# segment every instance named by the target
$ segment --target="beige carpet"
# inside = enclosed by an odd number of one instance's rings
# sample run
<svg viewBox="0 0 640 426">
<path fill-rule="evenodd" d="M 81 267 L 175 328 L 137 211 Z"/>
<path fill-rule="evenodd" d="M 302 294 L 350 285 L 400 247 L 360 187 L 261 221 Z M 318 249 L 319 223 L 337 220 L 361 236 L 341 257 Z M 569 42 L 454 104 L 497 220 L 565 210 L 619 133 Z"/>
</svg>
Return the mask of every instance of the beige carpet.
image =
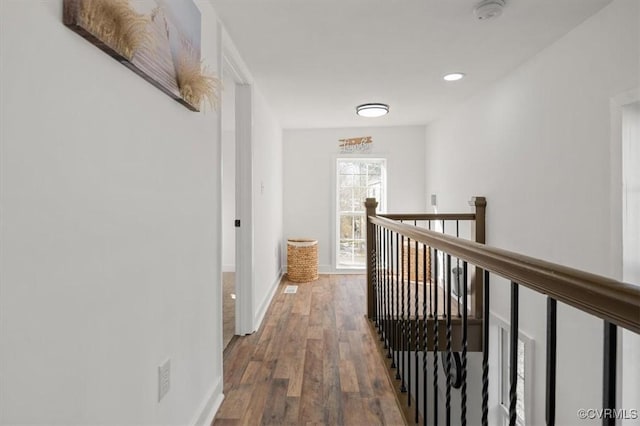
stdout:
<svg viewBox="0 0 640 426">
<path fill-rule="evenodd" d="M 235 332 L 235 299 L 231 297 L 235 292 L 235 272 L 224 272 L 223 275 L 223 348 L 226 348 L 233 337 Z"/>
</svg>

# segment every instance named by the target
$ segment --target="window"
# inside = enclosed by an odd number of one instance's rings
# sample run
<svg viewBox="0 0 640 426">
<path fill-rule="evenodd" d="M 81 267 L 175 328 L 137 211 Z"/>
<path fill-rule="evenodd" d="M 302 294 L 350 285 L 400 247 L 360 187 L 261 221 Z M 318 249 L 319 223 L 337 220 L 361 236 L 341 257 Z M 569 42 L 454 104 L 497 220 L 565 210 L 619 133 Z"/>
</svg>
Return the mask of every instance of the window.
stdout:
<svg viewBox="0 0 640 426">
<path fill-rule="evenodd" d="M 510 366 L 510 333 L 507 327 L 500 326 L 499 330 L 500 346 L 500 402 L 504 415 L 504 424 L 508 426 L 509 422 L 508 413 L 510 400 L 509 397 L 511 364 Z M 525 390 L 526 386 L 525 367 L 525 343 L 520 336 L 518 340 L 517 369 L 517 381 L 516 394 L 517 396 L 516 409 L 517 418 L 515 423 L 519 426 L 525 426 Z"/>
<path fill-rule="evenodd" d="M 380 159 L 338 158 L 336 166 L 337 181 L 336 188 L 336 261 L 337 268 L 364 268 L 366 264 L 366 221 L 364 203 L 366 198 L 373 197 L 378 200 L 378 211 L 384 211 L 386 203 L 386 159 Z"/>
</svg>

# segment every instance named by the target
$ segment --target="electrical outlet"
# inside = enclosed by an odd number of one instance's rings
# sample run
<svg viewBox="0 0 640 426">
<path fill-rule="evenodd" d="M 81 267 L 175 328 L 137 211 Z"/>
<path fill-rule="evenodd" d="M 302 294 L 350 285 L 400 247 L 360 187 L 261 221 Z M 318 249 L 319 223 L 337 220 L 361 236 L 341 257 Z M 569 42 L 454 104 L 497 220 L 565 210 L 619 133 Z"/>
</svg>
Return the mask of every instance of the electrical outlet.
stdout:
<svg viewBox="0 0 640 426">
<path fill-rule="evenodd" d="M 158 402 L 160 402 L 165 395 L 169 392 L 170 386 L 170 359 L 167 359 L 167 361 L 158 367 Z"/>
</svg>

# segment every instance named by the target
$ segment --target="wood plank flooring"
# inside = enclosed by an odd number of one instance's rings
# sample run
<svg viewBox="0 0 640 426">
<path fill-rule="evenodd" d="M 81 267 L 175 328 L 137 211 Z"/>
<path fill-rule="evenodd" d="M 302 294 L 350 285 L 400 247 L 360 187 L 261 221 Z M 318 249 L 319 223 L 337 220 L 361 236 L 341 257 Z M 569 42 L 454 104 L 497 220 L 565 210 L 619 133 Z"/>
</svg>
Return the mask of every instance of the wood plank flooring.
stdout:
<svg viewBox="0 0 640 426">
<path fill-rule="evenodd" d="M 291 284 L 285 279 L 280 285 L 260 330 L 252 335 L 235 338 L 224 353 L 225 398 L 212 425 L 400 425 L 404 424 L 395 396 L 365 317 L 365 277 L 361 275 L 323 275 L 317 282 L 298 284 L 298 294 L 283 294 L 284 286 Z"/>
</svg>

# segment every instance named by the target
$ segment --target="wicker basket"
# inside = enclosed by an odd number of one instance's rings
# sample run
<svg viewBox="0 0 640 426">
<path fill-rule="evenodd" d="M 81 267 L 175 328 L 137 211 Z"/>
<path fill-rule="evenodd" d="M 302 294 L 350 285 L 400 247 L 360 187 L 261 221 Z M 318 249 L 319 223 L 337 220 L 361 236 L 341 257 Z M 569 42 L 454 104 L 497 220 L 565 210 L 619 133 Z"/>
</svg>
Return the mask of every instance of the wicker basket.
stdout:
<svg viewBox="0 0 640 426">
<path fill-rule="evenodd" d="M 288 265 L 287 272 L 288 280 L 294 282 L 308 282 L 318 280 L 318 263 L 317 240 L 296 238 L 297 239 L 288 239 L 287 250 L 287 261 Z"/>
</svg>

